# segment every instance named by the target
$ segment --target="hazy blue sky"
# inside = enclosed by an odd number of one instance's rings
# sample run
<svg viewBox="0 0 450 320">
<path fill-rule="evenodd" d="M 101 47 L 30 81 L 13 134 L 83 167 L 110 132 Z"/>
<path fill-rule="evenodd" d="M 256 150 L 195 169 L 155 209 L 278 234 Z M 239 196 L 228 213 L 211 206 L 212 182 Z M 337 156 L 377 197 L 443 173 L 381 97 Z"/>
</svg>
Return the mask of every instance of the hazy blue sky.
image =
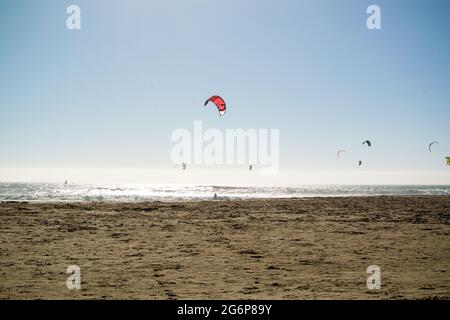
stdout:
<svg viewBox="0 0 450 320">
<path fill-rule="evenodd" d="M 280 155 L 281 175 L 290 172 L 336 172 L 350 177 L 363 171 L 372 175 L 367 181 L 360 177 L 355 182 L 405 182 L 450 183 L 450 166 L 445 166 L 444 156 L 450 156 L 450 1 L 403 1 L 328 0 L 256 1 L 230 0 L 128 1 L 94 0 L 48 1 L 1 0 L 0 6 L 0 179 L 34 179 L 31 173 L 17 168 L 134 168 L 170 170 L 171 133 L 176 127 L 192 129 L 194 120 L 202 120 L 206 128 L 280 128 Z M 81 7 L 82 30 L 71 31 L 66 28 L 66 7 L 74 3 Z M 228 113 L 220 119 L 216 110 L 203 108 L 204 99 L 213 94 L 219 94 L 227 100 Z M 382 30 L 367 30 L 367 8 L 372 3 L 381 7 Z M 404 172 L 408 179 L 389 178 L 389 172 Z M 360 144 L 365 138 L 374 141 L 370 152 Z M 342 159 L 336 159 L 336 149 L 348 150 Z M 438 139 L 433 153 L 428 152 L 427 144 Z M 364 169 L 356 167 L 359 159 L 365 159 Z M 320 182 L 340 182 L 331 178 Z"/>
</svg>

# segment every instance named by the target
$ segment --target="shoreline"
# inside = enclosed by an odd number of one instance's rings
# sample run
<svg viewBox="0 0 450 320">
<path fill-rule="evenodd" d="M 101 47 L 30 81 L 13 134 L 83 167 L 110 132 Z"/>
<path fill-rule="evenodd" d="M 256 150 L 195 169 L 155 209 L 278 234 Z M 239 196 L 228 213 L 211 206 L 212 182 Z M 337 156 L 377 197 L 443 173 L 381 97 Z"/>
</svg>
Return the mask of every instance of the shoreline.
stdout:
<svg viewBox="0 0 450 320">
<path fill-rule="evenodd" d="M 235 200 L 209 200 L 174 202 L 149 201 L 129 202 L 20 202 L 0 203 L 0 298 L 5 299 L 432 299 L 450 299 L 450 196 L 377 196 L 282 198 Z M 369 290 L 366 286 L 367 277 L 366 268 L 371 265 L 379 265 L 381 270 L 381 290 Z M 78 265 L 81 270 L 81 290 L 69 290 L 66 286 L 68 265 Z"/>
<path fill-rule="evenodd" d="M 276 197 L 232 198 L 221 199 L 219 195 L 219 199 L 205 199 L 201 198 L 197 199 L 173 200 L 145 200 L 141 199 L 137 200 L 114 200 L 110 199 L 102 200 L 62 200 L 58 199 L 53 201 L 45 200 L 8 200 L 6 199 L 0 200 L 0 204 L 53 204 L 57 203 L 70 204 L 132 204 L 155 203 L 187 203 L 210 202 L 234 202 L 257 201 L 279 201 L 302 200 L 335 199 L 343 199 L 347 198 L 351 199 L 368 198 L 412 198 L 446 197 L 450 198 L 450 195 L 440 194 L 431 195 L 415 194 L 401 194 L 397 195 L 387 194 L 381 194 L 379 195 L 333 195 L 315 196 L 287 197 Z"/>
<path fill-rule="evenodd" d="M 391 196 L 439 195 L 450 196 L 450 185 L 445 186 L 403 185 L 327 185 L 279 187 L 257 186 L 181 185 L 155 185 L 151 184 L 143 185 L 73 185 L 41 184 L 0 184 L 0 201 L 59 202 L 145 202 L 152 201 L 175 202 L 213 200 L 216 193 L 220 200 L 253 200 L 276 199 L 280 200 L 301 198 L 354 197 Z"/>
</svg>

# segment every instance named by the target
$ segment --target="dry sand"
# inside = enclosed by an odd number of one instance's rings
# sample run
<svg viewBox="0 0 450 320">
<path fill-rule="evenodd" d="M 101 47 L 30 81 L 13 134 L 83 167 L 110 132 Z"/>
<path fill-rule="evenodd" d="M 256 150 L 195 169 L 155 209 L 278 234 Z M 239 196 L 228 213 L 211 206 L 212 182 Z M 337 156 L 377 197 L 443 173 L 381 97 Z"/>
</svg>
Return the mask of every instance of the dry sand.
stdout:
<svg viewBox="0 0 450 320">
<path fill-rule="evenodd" d="M 176 203 L 5 203 L 0 204 L 0 298 L 37 299 L 204 299 L 344 299 L 450 298 L 450 196 L 407 196 L 401 197 L 363 197 L 233 201 L 211 201 Z M 371 291 L 366 288 L 366 267 L 377 264 L 381 269 L 382 289 Z M 81 268 L 82 290 L 68 290 L 66 268 L 74 264 Z"/>
</svg>

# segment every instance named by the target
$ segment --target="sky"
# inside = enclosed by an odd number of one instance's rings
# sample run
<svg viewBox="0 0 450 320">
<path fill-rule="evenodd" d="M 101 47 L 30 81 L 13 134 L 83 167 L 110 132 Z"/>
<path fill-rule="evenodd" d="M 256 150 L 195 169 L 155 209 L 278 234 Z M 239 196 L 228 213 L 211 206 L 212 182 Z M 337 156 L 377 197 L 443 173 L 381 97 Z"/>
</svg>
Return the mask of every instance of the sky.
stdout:
<svg viewBox="0 0 450 320">
<path fill-rule="evenodd" d="M 446 0 L 389 1 L 255 0 L 129 0 L 78 0 L 64 1 L 3 0 L 0 4 L 0 181 L 26 181 L 145 182 L 236 184 L 289 184 L 340 183 L 353 184 L 450 184 L 450 166 L 445 166 L 445 157 L 450 155 L 450 2 Z M 230 129 L 280 129 L 279 173 L 271 176 L 249 175 L 243 166 L 194 165 L 183 173 L 171 163 L 172 132 L 180 127 L 193 131 L 194 121 L 202 121 L 205 128 Z M 213 108 L 203 108 L 203 101 L 213 94 L 220 94 L 227 101 L 227 113 L 221 118 Z M 81 9 L 81 30 L 68 30 L 66 7 L 76 3 Z M 381 30 L 369 30 L 366 25 L 368 5 L 377 4 L 381 10 Z M 370 149 L 360 143 L 367 138 L 374 144 Z M 344 148 L 346 152 L 339 160 L 335 152 Z M 430 154 L 427 144 L 439 141 Z M 363 160 L 364 166 L 358 167 L 357 160 Z"/>
</svg>

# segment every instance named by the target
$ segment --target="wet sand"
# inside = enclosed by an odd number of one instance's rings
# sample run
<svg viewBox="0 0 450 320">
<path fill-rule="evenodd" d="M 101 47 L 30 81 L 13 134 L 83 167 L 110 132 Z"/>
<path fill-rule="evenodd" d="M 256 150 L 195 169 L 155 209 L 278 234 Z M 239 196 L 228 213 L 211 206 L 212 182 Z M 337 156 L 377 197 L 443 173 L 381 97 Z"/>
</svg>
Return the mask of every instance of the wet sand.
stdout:
<svg viewBox="0 0 450 320">
<path fill-rule="evenodd" d="M 402 197 L 364 197 L 285 199 L 234 201 L 208 201 L 181 203 L 0 203 L 0 299 L 267 299 L 450 299 L 450 196 L 407 196 Z M 68 265 L 78 265 L 81 269 L 81 290 L 69 290 L 66 285 Z M 377 264 L 381 269 L 381 290 L 368 290 L 366 267 Z"/>
</svg>

